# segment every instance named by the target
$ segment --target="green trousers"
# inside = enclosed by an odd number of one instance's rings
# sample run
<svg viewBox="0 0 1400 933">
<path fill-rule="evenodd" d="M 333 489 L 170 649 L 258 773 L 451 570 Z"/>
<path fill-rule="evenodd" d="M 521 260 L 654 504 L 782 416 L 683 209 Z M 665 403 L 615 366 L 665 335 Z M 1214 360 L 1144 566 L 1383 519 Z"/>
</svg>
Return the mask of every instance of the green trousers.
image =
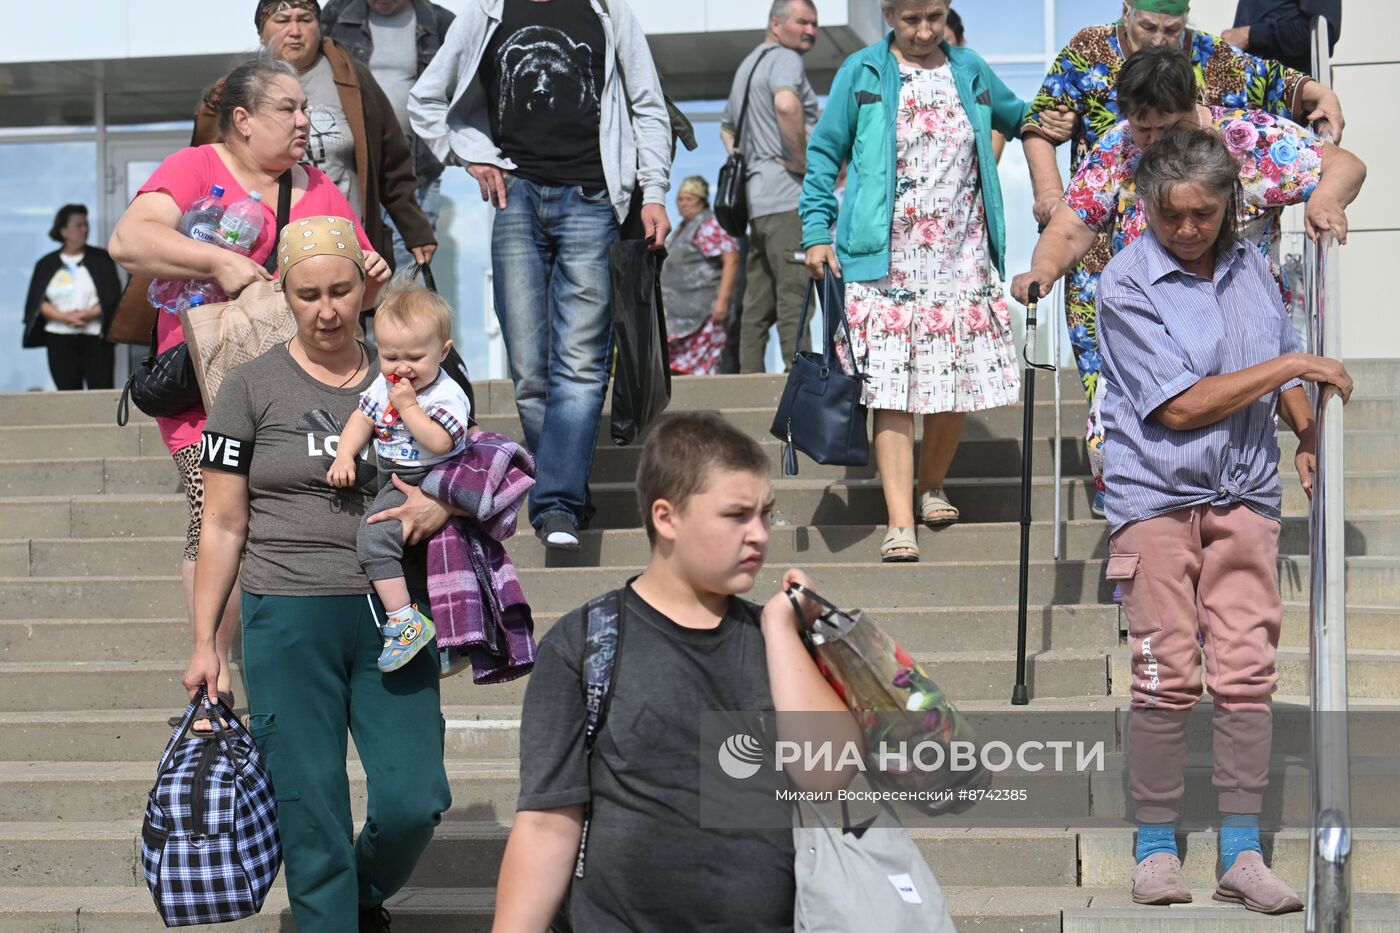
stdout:
<svg viewBox="0 0 1400 933">
<path fill-rule="evenodd" d="M 243 594 L 243 678 L 250 712 L 250 729 L 267 763 L 275 789 L 288 892 L 298 933 L 344 933 L 358 929 L 358 906 L 380 904 L 405 884 L 452 800 L 443 761 L 445 724 L 440 709 L 438 654 L 429 646 L 402 669 L 385 675 L 376 668 L 382 642 L 376 620 L 383 608 L 366 596 L 295 597 Z M 347 767 L 347 732 L 352 735 L 368 780 L 368 813 L 358 840 L 354 838 Z"/>
</svg>

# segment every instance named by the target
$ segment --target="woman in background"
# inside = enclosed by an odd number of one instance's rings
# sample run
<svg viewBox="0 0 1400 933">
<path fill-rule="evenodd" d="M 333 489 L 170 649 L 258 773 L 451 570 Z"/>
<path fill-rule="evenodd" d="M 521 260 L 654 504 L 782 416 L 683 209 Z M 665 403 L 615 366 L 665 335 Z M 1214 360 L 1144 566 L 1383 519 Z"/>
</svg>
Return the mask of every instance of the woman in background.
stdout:
<svg viewBox="0 0 1400 933">
<path fill-rule="evenodd" d="M 726 324 L 739 271 L 739 249 L 737 241 L 722 229 L 710 208 L 708 183 L 701 176 L 690 176 L 681 183 L 677 196 L 677 206 L 682 218 L 667 241 L 668 258 L 663 266 L 661 280 L 670 354 L 670 369 L 675 374 L 710 375 L 718 373 L 721 355 L 727 342 Z"/>
<path fill-rule="evenodd" d="M 122 292 L 115 264 L 106 250 L 86 244 L 90 231 L 87 207 L 81 204 L 68 204 L 59 209 L 48 235 L 62 247 L 40 258 L 34 269 L 26 298 L 23 348 L 46 347 L 50 373 L 58 391 L 114 388 L 115 348 L 105 339 Z"/>
<path fill-rule="evenodd" d="M 977 53 L 944 41 L 949 0 L 882 0 L 881 9 L 893 34 L 848 58 L 834 81 L 828 105 L 811 138 L 801 203 L 807 266 L 815 279 L 830 271 L 845 278 L 850 339 L 848 353 L 855 370 L 868 376 L 865 402 L 874 411 L 875 457 L 886 501 L 888 530 L 879 550 L 884 562 L 918 561 L 915 520 L 934 527 L 956 521 L 959 514 L 942 489 L 968 412 L 1017 403 L 1020 383 L 1007 305 L 1002 293 L 1005 235 L 1000 188 L 992 146 L 992 130 L 1016 138 L 1029 107 L 1009 90 Z M 840 209 L 833 189 L 842 163 L 849 163 L 845 199 Z M 923 418 L 923 440 L 915 488 L 914 416 Z M 838 223 L 834 250 L 830 225 Z"/>
</svg>

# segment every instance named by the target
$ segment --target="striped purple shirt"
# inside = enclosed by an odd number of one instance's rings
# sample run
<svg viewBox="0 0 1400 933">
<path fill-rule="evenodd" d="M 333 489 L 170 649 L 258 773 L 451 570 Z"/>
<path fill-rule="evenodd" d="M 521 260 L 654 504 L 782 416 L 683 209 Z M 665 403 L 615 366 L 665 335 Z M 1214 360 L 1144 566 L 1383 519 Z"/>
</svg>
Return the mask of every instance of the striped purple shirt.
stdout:
<svg viewBox="0 0 1400 933">
<path fill-rule="evenodd" d="M 1098 293 L 1098 333 L 1107 381 L 1104 403 L 1106 507 L 1111 533 L 1131 523 L 1199 504 L 1226 505 L 1241 502 L 1262 515 L 1279 520 L 1282 496 L 1275 415 L 1280 392 L 1301 384 L 1297 379 L 1215 424 L 1185 431 L 1168 428 L 1155 417 L 1155 410 L 1205 377 L 1236 372 L 1298 350 L 1298 342 L 1265 259 L 1243 241 L 1219 255 L 1211 281 L 1185 271 L 1149 230 L 1113 258 L 1104 270 Z"/>
</svg>

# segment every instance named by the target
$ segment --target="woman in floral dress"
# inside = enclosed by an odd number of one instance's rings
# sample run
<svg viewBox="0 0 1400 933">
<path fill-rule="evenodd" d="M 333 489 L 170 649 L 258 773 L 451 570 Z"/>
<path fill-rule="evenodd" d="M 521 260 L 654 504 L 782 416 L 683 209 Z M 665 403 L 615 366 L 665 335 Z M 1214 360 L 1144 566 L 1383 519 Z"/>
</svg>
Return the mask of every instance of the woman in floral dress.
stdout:
<svg viewBox="0 0 1400 933">
<path fill-rule="evenodd" d="M 738 276 L 740 261 L 738 242 L 721 228 L 710 207 L 708 182 L 700 176 L 690 176 L 681 183 L 676 200 L 681 219 L 666 242 L 669 255 L 661 272 L 661 287 L 667 327 L 671 372 L 683 375 L 713 375 L 719 372 L 721 357 L 727 342 L 727 320 Z"/>
<path fill-rule="evenodd" d="M 1017 137 L 1028 105 L 1014 96 L 975 52 L 943 41 L 950 0 L 882 0 L 882 11 L 894 34 L 847 59 L 836 77 L 826 111 L 812 134 L 801 206 L 808 269 L 818 279 L 829 269 L 845 279 L 850 340 L 839 349 L 854 370 L 868 376 L 866 402 L 874 412 L 875 454 L 887 507 L 888 531 L 880 549 L 883 561 L 918 561 L 914 500 L 920 521 L 933 527 L 955 521 L 959 514 L 942 489 L 968 412 L 1014 404 L 1019 398 L 1018 366 L 1001 281 L 1005 242 L 1000 189 L 992 146 L 992 129 Z M 847 188 L 839 214 L 833 186 L 842 163 L 848 164 Z M 923 417 L 923 438 L 916 488 L 914 454 L 915 414 Z M 837 221 L 834 249 L 830 228 Z"/>
</svg>

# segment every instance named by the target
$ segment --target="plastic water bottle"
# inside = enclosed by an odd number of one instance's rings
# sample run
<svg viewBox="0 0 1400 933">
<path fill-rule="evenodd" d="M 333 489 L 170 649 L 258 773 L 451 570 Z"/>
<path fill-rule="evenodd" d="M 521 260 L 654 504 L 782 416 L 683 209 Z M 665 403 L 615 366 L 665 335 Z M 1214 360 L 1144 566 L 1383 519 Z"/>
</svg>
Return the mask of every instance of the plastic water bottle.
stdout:
<svg viewBox="0 0 1400 933">
<path fill-rule="evenodd" d="M 246 256 L 250 255 L 264 225 L 264 216 L 261 193 L 253 192 L 248 197 L 233 204 L 224 211 L 217 230 L 217 236 L 223 241 L 220 245 Z"/>
<path fill-rule="evenodd" d="M 190 280 L 183 292 L 183 303 L 190 308 L 196 306 L 196 298 L 199 305 L 211 305 L 223 303 L 229 301 L 228 297 L 216 281 L 196 280 Z"/>
<path fill-rule="evenodd" d="M 213 185 L 208 194 L 198 199 L 186 210 L 177 227 L 179 233 L 204 242 L 214 242 L 220 221 L 225 210 L 222 200 L 225 190 L 221 185 Z M 184 306 L 183 296 L 186 289 L 186 280 L 157 279 L 152 282 L 147 296 L 153 306 L 171 313 L 178 313 Z"/>
<path fill-rule="evenodd" d="M 196 201 L 185 214 L 181 222 L 181 231 L 192 238 L 204 242 L 214 242 L 219 223 L 225 210 L 222 200 L 224 189 L 218 185 L 213 185 L 210 194 Z"/>
</svg>

